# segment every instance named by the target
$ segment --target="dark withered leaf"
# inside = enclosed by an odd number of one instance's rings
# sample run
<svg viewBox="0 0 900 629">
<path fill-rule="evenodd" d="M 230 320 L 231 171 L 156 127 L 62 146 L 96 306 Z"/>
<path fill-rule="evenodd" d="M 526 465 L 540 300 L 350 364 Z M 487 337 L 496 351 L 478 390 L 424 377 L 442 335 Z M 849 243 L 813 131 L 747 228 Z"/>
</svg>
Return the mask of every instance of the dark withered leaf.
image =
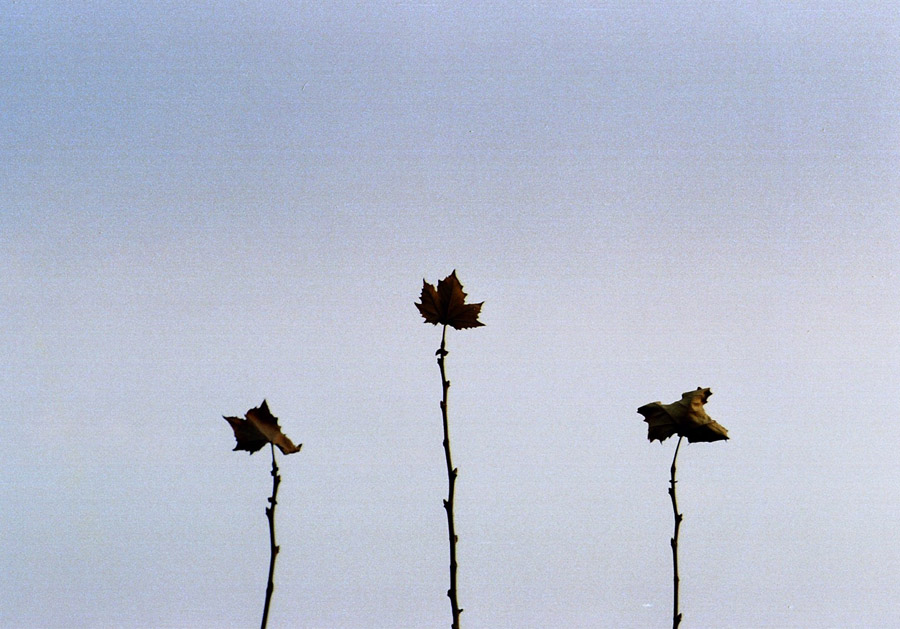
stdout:
<svg viewBox="0 0 900 629">
<path fill-rule="evenodd" d="M 436 325 L 441 323 L 440 299 L 437 291 L 434 286 L 428 283 L 423 280 L 423 286 L 420 298 L 420 303 L 415 304 L 423 317 L 426 323 L 431 323 Z"/>
<path fill-rule="evenodd" d="M 456 329 L 467 329 L 485 325 L 478 320 L 483 302 L 470 304 L 465 303 L 466 294 L 463 290 L 454 270 L 449 276 L 438 282 L 437 288 L 423 280 L 423 286 L 420 298 L 420 302 L 415 304 L 426 323 L 431 323 L 435 325 L 449 325 Z"/>
<path fill-rule="evenodd" d="M 657 439 L 661 442 L 675 434 L 686 437 L 689 442 L 710 442 L 729 439 L 728 433 L 725 428 L 710 418 L 705 411 L 704 405 L 712 394 L 710 388 L 699 388 L 695 391 L 685 392 L 680 400 L 671 404 L 663 404 L 659 402 L 650 403 L 638 408 L 637 412 L 644 416 L 644 421 L 648 423 L 648 438 L 651 442 Z"/>
<path fill-rule="evenodd" d="M 236 440 L 234 451 L 245 450 L 252 454 L 270 443 L 274 444 L 286 455 L 300 451 L 302 444 L 296 445 L 282 432 L 276 417 L 272 415 L 265 399 L 259 407 L 249 409 L 244 418 L 223 416 L 229 423 L 233 429 Z"/>
</svg>

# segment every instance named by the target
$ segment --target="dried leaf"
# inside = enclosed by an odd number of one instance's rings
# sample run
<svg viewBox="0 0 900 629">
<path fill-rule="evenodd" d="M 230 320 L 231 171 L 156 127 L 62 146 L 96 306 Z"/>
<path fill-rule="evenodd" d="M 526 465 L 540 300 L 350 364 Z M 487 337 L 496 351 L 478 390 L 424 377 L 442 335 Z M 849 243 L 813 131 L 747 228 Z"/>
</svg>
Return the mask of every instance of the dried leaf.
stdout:
<svg viewBox="0 0 900 629">
<path fill-rule="evenodd" d="M 438 282 L 437 288 L 423 280 L 423 285 L 420 302 L 415 304 L 426 323 L 449 325 L 456 329 L 464 329 L 484 326 L 478 319 L 483 302 L 472 304 L 466 304 L 465 299 L 467 295 L 463 290 L 454 270 L 451 275 Z"/>
<path fill-rule="evenodd" d="M 252 408 L 247 411 L 245 419 L 234 417 L 223 416 L 229 423 L 233 429 L 237 444 L 233 450 L 247 450 L 251 454 L 263 448 L 266 444 L 271 443 L 278 447 L 285 455 L 297 452 L 301 449 L 302 445 L 296 446 L 281 430 L 277 418 L 273 416 L 269 410 L 266 400 L 257 408 Z"/>
<path fill-rule="evenodd" d="M 712 393 L 710 388 L 699 388 L 695 391 L 685 392 L 680 401 L 664 405 L 659 402 L 654 402 L 638 408 L 637 412 L 644 416 L 644 421 L 648 423 L 648 438 L 651 442 L 657 439 L 662 442 L 674 434 L 686 437 L 689 442 L 709 442 L 728 439 L 728 433 L 725 428 L 710 418 L 705 412 L 704 405 Z"/>
</svg>

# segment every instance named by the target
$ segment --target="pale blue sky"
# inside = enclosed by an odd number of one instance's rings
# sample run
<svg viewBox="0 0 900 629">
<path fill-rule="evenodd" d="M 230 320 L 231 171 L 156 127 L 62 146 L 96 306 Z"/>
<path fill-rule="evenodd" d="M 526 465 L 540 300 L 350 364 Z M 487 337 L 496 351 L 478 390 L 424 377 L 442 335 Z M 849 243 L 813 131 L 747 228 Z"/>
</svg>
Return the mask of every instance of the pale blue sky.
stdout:
<svg viewBox="0 0 900 629">
<path fill-rule="evenodd" d="M 450 422 L 458 480 L 459 586 L 465 627 L 659 627 L 671 622 L 671 513 L 666 487 L 674 442 L 649 444 L 637 406 L 701 386 L 714 390 L 707 409 L 733 436 L 729 442 L 686 446 L 679 457 L 683 627 L 868 627 L 900 624 L 894 593 L 900 576 L 900 476 L 896 406 L 900 360 L 900 112 L 900 14 L 886 3 L 546 2 L 463 9 L 448 3 L 210 3 L 14 2 L 0 8 L 0 344 L 8 366 L 1 372 L 0 627 L 244 627 L 260 621 L 268 556 L 265 503 L 270 487 L 268 456 L 238 453 L 223 414 L 238 415 L 265 399 L 302 452 L 281 459 L 278 566 L 270 627 L 382 628 L 447 626 L 450 622 L 439 375 L 433 358 L 441 337 L 414 309 L 423 277 L 434 283 L 455 268 L 472 300 L 483 301 L 484 328 L 449 333 Z"/>
</svg>

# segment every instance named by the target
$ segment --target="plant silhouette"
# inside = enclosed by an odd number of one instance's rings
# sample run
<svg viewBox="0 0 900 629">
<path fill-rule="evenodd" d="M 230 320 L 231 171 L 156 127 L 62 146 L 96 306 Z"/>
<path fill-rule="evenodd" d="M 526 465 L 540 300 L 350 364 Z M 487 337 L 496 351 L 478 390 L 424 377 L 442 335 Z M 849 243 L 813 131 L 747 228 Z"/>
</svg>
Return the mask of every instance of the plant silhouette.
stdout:
<svg viewBox="0 0 900 629">
<path fill-rule="evenodd" d="M 277 493 L 281 480 L 275 456 L 275 445 L 286 455 L 301 451 L 302 444 L 296 445 L 282 432 L 277 419 L 269 410 L 265 399 L 259 407 L 249 409 L 243 418 L 224 416 L 233 429 L 236 441 L 234 451 L 245 450 L 251 455 L 269 443 L 272 459 L 271 475 L 273 480 L 272 495 L 268 498 L 269 505 L 265 510 L 269 526 L 270 558 L 261 629 L 266 629 L 274 585 L 274 573 L 276 557 L 281 548 L 276 544 L 275 531 L 275 510 L 277 502 Z"/>
<path fill-rule="evenodd" d="M 451 382 L 446 378 L 445 361 L 448 352 L 446 348 L 446 334 L 448 326 L 458 329 L 467 329 L 484 325 L 478 319 L 483 302 L 472 304 L 465 304 L 466 294 L 463 290 L 454 270 L 449 276 L 439 281 L 436 288 L 424 280 L 419 303 L 415 304 L 427 324 L 442 325 L 442 334 L 440 347 L 436 353 L 442 384 L 442 399 L 440 403 L 443 423 L 443 443 L 448 480 L 448 497 L 443 502 L 447 517 L 450 552 L 450 587 L 447 593 L 451 603 L 452 621 L 451 629 L 459 629 L 461 609 L 458 602 L 457 575 L 457 555 L 456 548 L 458 540 L 455 529 L 454 514 L 455 483 L 459 470 L 453 466 L 450 446 L 448 412 L 448 392 Z"/>
<path fill-rule="evenodd" d="M 727 430 L 709 417 L 705 412 L 704 405 L 712 394 L 711 389 L 698 387 L 695 391 L 684 392 L 680 401 L 665 405 L 658 402 L 649 403 L 637 409 L 648 425 L 648 440 L 652 441 L 657 439 L 661 442 L 675 434 L 679 435 L 670 470 L 670 484 L 668 491 L 672 505 L 674 517 L 674 527 L 673 536 L 670 541 L 673 558 L 673 629 L 677 629 L 682 619 L 679 598 L 680 579 L 678 564 L 678 540 L 683 514 L 679 513 L 676 494 L 676 462 L 682 441 L 686 436 L 689 442 L 709 442 L 729 439 Z"/>
</svg>

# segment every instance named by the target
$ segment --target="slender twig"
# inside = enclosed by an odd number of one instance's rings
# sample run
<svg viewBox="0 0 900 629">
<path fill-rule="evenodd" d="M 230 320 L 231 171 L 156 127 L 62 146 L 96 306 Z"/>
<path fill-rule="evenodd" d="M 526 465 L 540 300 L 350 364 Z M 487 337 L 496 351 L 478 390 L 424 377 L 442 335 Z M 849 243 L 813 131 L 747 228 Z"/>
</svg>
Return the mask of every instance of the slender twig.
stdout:
<svg viewBox="0 0 900 629">
<path fill-rule="evenodd" d="M 445 370 L 445 358 L 448 353 L 445 348 L 447 324 L 444 324 L 440 349 L 436 352 L 442 380 L 443 396 L 440 406 L 443 420 L 443 445 L 445 454 L 448 477 L 448 498 L 443 503 L 447 516 L 450 551 L 450 587 L 447 594 L 450 599 L 453 620 L 451 625 L 452 629 L 459 629 L 460 625 L 459 618 L 462 611 L 458 604 L 457 593 L 457 568 L 456 545 L 459 537 L 455 534 L 454 510 L 455 483 L 458 473 L 458 469 L 453 467 L 449 436 L 448 407 L 448 391 L 450 384 L 446 377 Z"/>
<path fill-rule="evenodd" d="M 274 589 L 274 574 L 276 557 L 280 549 L 276 544 L 275 537 L 275 512 L 277 491 L 281 480 L 275 458 L 274 444 L 270 443 L 272 454 L 272 467 L 271 474 L 273 478 L 273 488 L 271 497 L 267 500 L 271 505 L 265 509 L 266 516 L 269 524 L 270 542 L 270 559 L 264 609 L 261 625 L 261 629 L 266 629 L 271 599 Z"/>
<path fill-rule="evenodd" d="M 671 498 L 674 517 L 674 531 L 671 543 L 673 558 L 674 586 L 673 611 L 673 629 L 678 629 L 680 623 L 682 619 L 682 615 L 679 610 L 679 588 L 680 580 L 678 566 L 678 539 L 680 527 L 683 516 L 678 510 L 676 495 L 676 461 L 683 437 L 679 436 L 670 471 L 670 486 L 668 492 Z"/>
</svg>

